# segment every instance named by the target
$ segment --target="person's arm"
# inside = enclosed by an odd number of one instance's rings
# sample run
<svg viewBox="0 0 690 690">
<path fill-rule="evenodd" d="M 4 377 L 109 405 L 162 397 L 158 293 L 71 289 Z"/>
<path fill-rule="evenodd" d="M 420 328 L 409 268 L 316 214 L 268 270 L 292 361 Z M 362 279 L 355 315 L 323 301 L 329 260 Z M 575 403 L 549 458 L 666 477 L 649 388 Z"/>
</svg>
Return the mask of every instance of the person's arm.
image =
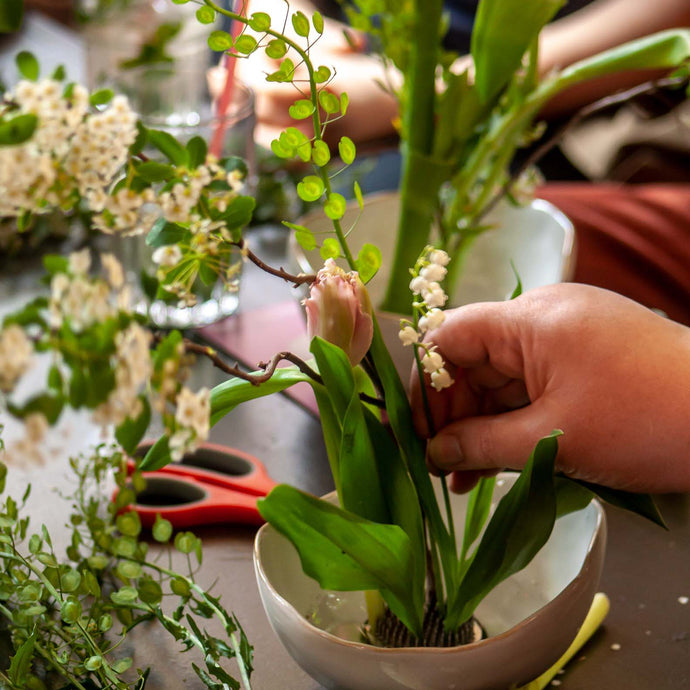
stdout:
<svg viewBox="0 0 690 690">
<path fill-rule="evenodd" d="M 686 0 L 597 0 L 589 5 L 545 27 L 540 35 L 540 72 L 545 74 L 554 69 L 561 69 L 585 58 L 635 39 L 667 29 L 690 26 L 690 2 Z M 542 113 L 549 118 L 568 114 L 585 105 L 616 91 L 631 87 L 657 75 L 649 72 L 630 72 L 600 79 L 593 80 L 568 90 L 549 103 Z"/>
<path fill-rule="evenodd" d="M 657 492 L 690 490 L 690 330 L 614 293 L 584 285 L 562 284 L 533 290 L 512 301 L 472 305 L 449 311 L 445 323 L 429 336 L 449 363 L 456 383 L 439 393 L 428 387 L 436 432 L 429 442 L 428 457 L 432 470 L 457 473 L 455 488 L 466 489 L 476 480 L 477 472 L 494 472 L 503 467 L 522 468 L 539 438 L 558 428 L 565 433 L 559 440 L 558 469 L 577 478 L 627 490 Z M 412 375 L 412 400 L 418 432 L 428 435 L 418 379 Z"/>
</svg>

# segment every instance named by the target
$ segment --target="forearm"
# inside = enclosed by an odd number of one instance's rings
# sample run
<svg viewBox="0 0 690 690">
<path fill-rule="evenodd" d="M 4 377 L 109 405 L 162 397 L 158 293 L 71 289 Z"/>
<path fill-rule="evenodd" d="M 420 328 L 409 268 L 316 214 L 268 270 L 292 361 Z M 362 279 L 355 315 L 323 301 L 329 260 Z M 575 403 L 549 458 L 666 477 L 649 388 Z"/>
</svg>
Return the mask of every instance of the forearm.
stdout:
<svg viewBox="0 0 690 690">
<path fill-rule="evenodd" d="M 663 30 L 690 25 L 690 2 L 683 0 L 598 0 L 589 6 L 551 24 L 542 31 L 540 38 L 540 73 L 545 74 L 554 69 L 560 69 L 580 60 L 626 42 Z M 548 118 L 562 116 L 611 93 L 624 89 L 660 75 L 653 72 L 630 72 L 587 82 L 564 92 L 548 104 L 542 113 Z"/>
</svg>

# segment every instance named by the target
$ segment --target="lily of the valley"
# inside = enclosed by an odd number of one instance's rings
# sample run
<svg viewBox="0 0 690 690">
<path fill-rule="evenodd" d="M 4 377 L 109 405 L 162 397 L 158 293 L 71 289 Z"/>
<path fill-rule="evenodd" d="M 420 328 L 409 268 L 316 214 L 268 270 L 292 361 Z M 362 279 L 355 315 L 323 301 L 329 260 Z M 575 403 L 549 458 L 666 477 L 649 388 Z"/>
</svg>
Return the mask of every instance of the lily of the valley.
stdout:
<svg viewBox="0 0 690 690">
<path fill-rule="evenodd" d="M 316 279 L 311 287 L 309 297 L 303 301 L 307 316 L 307 325 L 309 337 L 319 336 L 344 350 L 353 366 L 357 365 L 365 356 L 371 344 L 373 333 L 372 307 L 368 293 L 357 272 L 347 272 L 337 266 L 333 259 L 327 259 L 323 268 L 317 274 Z"/>
</svg>

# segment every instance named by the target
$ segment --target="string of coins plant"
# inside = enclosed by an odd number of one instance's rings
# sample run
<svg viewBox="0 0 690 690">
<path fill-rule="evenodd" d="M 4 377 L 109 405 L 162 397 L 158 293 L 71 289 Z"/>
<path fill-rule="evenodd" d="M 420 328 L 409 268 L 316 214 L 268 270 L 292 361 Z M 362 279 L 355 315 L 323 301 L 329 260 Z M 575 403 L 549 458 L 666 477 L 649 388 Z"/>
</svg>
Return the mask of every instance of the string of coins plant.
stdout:
<svg viewBox="0 0 690 690">
<path fill-rule="evenodd" d="M 159 624 L 184 651 L 197 650 L 190 664 L 205 687 L 250 688 L 253 651 L 236 617 L 225 609 L 217 597 L 198 583 L 196 577 L 202 561 L 201 540 L 190 532 L 173 533 L 171 523 L 158 517 L 151 534 L 159 546 L 149 551 L 149 542 L 142 539 L 140 520 L 135 512 L 120 512 L 133 498 L 133 489 L 141 490 L 144 481 L 138 472 L 128 478 L 124 454 L 101 447 L 91 457 L 71 460 L 70 464 L 75 482 L 74 494 L 62 498 L 71 506 L 69 518 L 70 542 L 63 559 L 55 551 L 49 530 L 44 524 L 34 530 L 24 508 L 31 489 L 30 485 L 19 501 L 7 495 L 0 506 L 0 615 L 14 651 L 8 667 L 0 675 L 3 687 L 42 690 L 55 686 L 56 678 L 78 690 L 97 688 L 117 690 L 143 690 L 150 671 L 146 668 L 133 668 L 133 659 L 124 652 L 129 632 L 141 624 Z M 220 623 L 228 638 L 213 637 L 204 627 L 210 618 Z M 106 491 L 112 473 L 120 490 L 114 502 Z M 0 463 L 0 492 L 4 494 L 7 467 Z M 183 561 L 179 572 L 171 564 L 173 552 Z M 233 659 L 237 670 L 230 672 L 225 665 Z"/>
</svg>

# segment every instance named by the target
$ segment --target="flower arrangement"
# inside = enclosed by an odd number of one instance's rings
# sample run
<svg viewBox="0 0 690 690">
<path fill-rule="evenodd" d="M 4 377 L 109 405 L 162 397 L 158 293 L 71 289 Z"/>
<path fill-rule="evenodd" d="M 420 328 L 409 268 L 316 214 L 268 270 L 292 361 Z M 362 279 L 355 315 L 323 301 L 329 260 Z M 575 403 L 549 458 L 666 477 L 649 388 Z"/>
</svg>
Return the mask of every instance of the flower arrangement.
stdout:
<svg viewBox="0 0 690 690">
<path fill-rule="evenodd" d="M 526 565 L 549 538 L 556 516 L 585 505 L 596 494 L 660 521 L 651 499 L 608 491 L 554 474 L 558 431 L 540 441 L 514 487 L 490 516 L 494 479 L 483 479 L 472 493 L 462 540 L 454 533 L 446 485 L 441 481 L 444 499 L 439 503 L 426 467 L 424 442 L 414 434 L 408 398 L 383 340 L 365 286 L 381 265 L 380 251 L 368 243 L 353 257 L 346 237 L 357 229 L 342 227 L 346 199 L 332 191 L 331 153 L 323 135 L 330 122 L 346 113 L 349 99 L 328 92 L 332 68 L 311 63 L 310 48 L 323 33 L 323 17 L 290 11 L 276 30 L 271 16 L 259 12 L 247 17 L 206 0 L 197 9 L 198 20 L 211 25 L 220 13 L 243 25 L 236 36 L 216 30 L 209 37 L 210 48 L 241 59 L 260 49 L 280 62 L 267 79 L 295 84 L 300 93 L 289 114 L 314 125 L 311 138 L 290 126 L 273 143 L 275 154 L 314 166 L 297 187 L 303 201 L 321 201 L 334 231 L 322 239 L 303 226 L 288 223 L 305 247 L 319 246 L 326 265 L 315 276 L 293 275 L 267 266 L 249 250 L 241 235 L 254 209 L 254 199 L 242 193 L 243 164 L 237 158 L 216 159 L 200 137 L 182 144 L 166 133 L 143 127 L 125 100 L 104 89 L 91 94 L 66 80 L 62 71 L 40 80 L 38 63 L 27 53 L 17 57 L 24 80 L 5 94 L 0 109 L 0 185 L 3 215 L 16 217 L 20 232 L 29 227 L 34 217 L 55 210 L 87 213 L 94 227 L 107 235 L 145 235 L 158 263 L 158 273 L 147 282 L 150 294 L 189 303 L 195 282 L 233 281 L 235 251 L 286 281 L 312 286 L 305 304 L 313 359 L 306 361 L 282 352 L 258 372 L 223 366 L 232 377 L 212 390 L 192 391 L 185 386 L 191 355 L 206 355 L 219 362 L 212 349 L 186 341 L 179 332 L 150 332 L 145 316 L 136 311 L 119 262 L 105 252 L 93 263 L 88 251 L 45 258 L 50 291 L 4 319 L 0 333 L 0 380 L 7 411 L 41 431 L 68 407 L 91 409 L 96 422 L 113 429 L 125 452 L 132 454 L 148 429 L 153 412 L 161 415 L 166 431 L 140 462 L 140 469 L 154 470 L 196 448 L 216 423 L 242 403 L 307 381 L 315 392 L 339 507 L 282 484 L 260 503 L 261 514 L 295 544 L 305 571 L 327 589 L 368 591 L 370 638 L 386 606 L 409 631 L 412 644 L 425 644 L 423 621 L 428 610 L 442 622 L 452 644 L 458 640 L 478 604 L 495 585 Z M 433 344 L 433 331 L 443 322 L 446 294 L 442 285 L 453 265 L 449 252 L 427 242 L 426 225 L 418 218 L 424 241 L 405 266 L 405 310 L 412 315 L 401 324 L 400 341 L 414 350 L 417 369 L 438 391 L 454 384 Z M 496 84 L 509 89 L 521 106 L 504 119 L 491 117 L 488 138 L 473 139 L 478 168 L 484 169 L 485 156 L 505 158 L 555 82 L 532 91 L 516 88 L 537 79 L 530 68 L 511 88 L 505 76 L 495 82 L 478 77 L 476 90 L 464 76 L 450 81 L 471 100 L 488 88 L 491 102 L 507 105 Z M 686 58 L 677 36 L 656 39 L 605 61 L 605 70 L 658 55 L 657 64 L 678 63 Z M 37 352 L 52 358 L 44 391 L 19 404 L 11 394 Z M 426 175 L 431 160 L 409 140 L 416 178 L 433 182 L 431 200 L 441 186 L 438 175 Z M 355 161 L 356 147 L 344 136 L 338 146 L 343 168 Z M 461 184 L 493 191 L 498 176 L 481 174 Z M 528 47 L 555 3 L 534 3 L 543 8 L 529 35 Z M 484 0 L 482 26 L 492 26 L 491 10 L 511 3 Z M 422 55 L 410 57 L 412 76 L 429 68 Z M 411 88 L 407 97 L 412 109 L 426 101 Z M 436 40 L 439 23 L 430 20 L 425 30 Z M 287 36 L 281 26 L 289 21 L 299 40 Z M 307 81 L 297 81 L 296 65 L 306 69 Z M 417 138 L 412 114 L 406 131 Z M 350 270 L 337 267 L 335 258 L 345 259 Z M 134 590 L 141 586 L 140 575 L 131 575 Z M 456 189 L 450 208 L 461 205 Z M 355 183 L 353 193 L 361 205 L 361 191 Z M 292 366 L 277 368 L 283 358 Z"/>
</svg>

